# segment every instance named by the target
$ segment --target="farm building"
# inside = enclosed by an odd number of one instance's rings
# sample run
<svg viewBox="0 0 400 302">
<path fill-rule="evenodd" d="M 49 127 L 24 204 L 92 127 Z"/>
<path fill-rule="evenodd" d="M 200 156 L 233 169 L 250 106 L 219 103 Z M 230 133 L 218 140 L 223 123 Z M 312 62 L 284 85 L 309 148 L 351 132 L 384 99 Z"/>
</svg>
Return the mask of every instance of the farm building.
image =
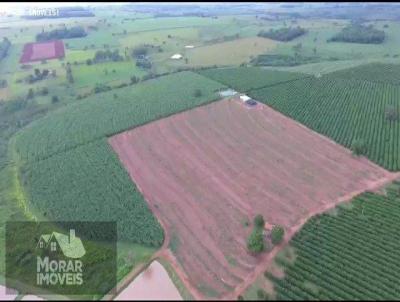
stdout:
<svg viewBox="0 0 400 302">
<path fill-rule="evenodd" d="M 171 56 L 171 59 L 181 59 L 183 56 L 180 54 L 173 54 L 175 55 Z"/>
<path fill-rule="evenodd" d="M 232 89 L 227 89 L 219 91 L 219 95 L 222 97 L 226 97 L 233 96 L 237 94 L 237 91 L 236 91 Z"/>
<path fill-rule="evenodd" d="M 244 102 L 249 101 L 247 100 L 251 100 L 252 99 L 248 96 L 243 94 L 238 97 Z"/>
<path fill-rule="evenodd" d="M 190 49 L 194 48 L 194 45 L 186 45 L 185 48 Z"/>
</svg>

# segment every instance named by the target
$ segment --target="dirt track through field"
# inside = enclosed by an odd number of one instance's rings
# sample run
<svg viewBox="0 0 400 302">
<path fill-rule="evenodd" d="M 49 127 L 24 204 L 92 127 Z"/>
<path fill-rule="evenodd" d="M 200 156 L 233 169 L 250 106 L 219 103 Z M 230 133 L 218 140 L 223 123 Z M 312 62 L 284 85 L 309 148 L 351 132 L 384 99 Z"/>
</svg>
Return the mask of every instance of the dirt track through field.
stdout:
<svg viewBox="0 0 400 302">
<path fill-rule="evenodd" d="M 196 298 L 234 298 L 261 273 L 278 249 L 261 256 L 248 254 L 245 241 L 252 228 L 244 225 L 245 220 L 250 222 L 257 213 L 263 214 L 269 224 L 282 224 L 287 231 L 286 240 L 311 216 L 368 189 L 374 189 L 395 176 L 363 158 L 354 158 L 348 150 L 315 133 L 266 106 L 261 104 L 251 109 L 236 100 L 224 100 L 178 114 L 114 136 L 109 141 L 132 178 L 148 202 L 150 207 L 165 228 L 167 236 L 164 248 L 159 254 L 170 260 L 180 276 Z M 171 252 L 166 250 L 171 242 Z"/>
</svg>

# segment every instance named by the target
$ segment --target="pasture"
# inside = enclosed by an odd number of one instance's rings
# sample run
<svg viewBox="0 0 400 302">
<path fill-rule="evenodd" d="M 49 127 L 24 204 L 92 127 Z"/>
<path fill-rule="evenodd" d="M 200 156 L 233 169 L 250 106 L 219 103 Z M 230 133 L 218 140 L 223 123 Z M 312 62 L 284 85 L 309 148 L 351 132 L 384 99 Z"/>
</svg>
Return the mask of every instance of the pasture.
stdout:
<svg viewBox="0 0 400 302">
<path fill-rule="evenodd" d="M 244 38 L 231 41 L 202 46 L 192 49 L 186 51 L 185 56 L 188 60 L 188 64 L 191 66 L 207 66 L 218 65 L 222 66 L 231 65 L 238 65 L 242 63 L 248 63 L 252 57 L 269 52 L 276 47 L 277 43 L 274 41 L 267 39 L 255 37 L 256 38 Z"/>
<path fill-rule="evenodd" d="M 236 99 L 226 99 L 178 114 L 113 136 L 109 140 L 121 161 L 149 204 L 151 209 L 166 230 L 166 239 L 176 235 L 175 243 L 170 242 L 171 249 L 191 283 L 204 298 L 227 298 L 240 284 L 246 280 L 254 269 L 265 260 L 263 256 L 257 257 L 247 252 L 245 240 L 251 229 L 244 226 L 242 221 L 251 221 L 256 214 L 262 214 L 270 225 L 280 224 L 288 231 L 314 212 L 322 209 L 364 189 L 376 185 L 391 175 L 367 160 L 354 158 L 349 151 L 312 132 L 262 104 L 250 109 Z"/>
</svg>

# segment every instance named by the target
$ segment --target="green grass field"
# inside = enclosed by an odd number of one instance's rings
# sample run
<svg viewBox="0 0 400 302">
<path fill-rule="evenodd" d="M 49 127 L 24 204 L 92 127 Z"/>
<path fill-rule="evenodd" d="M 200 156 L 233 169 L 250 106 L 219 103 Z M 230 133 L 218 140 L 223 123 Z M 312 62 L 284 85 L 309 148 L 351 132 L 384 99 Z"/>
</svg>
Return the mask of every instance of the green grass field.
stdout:
<svg viewBox="0 0 400 302">
<path fill-rule="evenodd" d="M 400 213 L 400 182 L 395 182 L 386 189 L 387 196 L 370 193 L 365 193 L 353 199 L 349 205 L 338 206 L 333 213 L 327 213 L 316 216 L 307 222 L 305 226 L 293 238 L 289 243 L 295 252 L 295 260 L 289 260 L 285 257 L 279 257 L 276 261 L 284 269 L 284 278 L 279 278 L 270 273 L 265 274 L 274 283 L 275 299 L 280 300 L 394 300 L 400 299 L 400 285 L 397 280 L 400 276 L 400 269 L 397 264 L 399 260 L 399 226 L 398 221 Z"/>
</svg>

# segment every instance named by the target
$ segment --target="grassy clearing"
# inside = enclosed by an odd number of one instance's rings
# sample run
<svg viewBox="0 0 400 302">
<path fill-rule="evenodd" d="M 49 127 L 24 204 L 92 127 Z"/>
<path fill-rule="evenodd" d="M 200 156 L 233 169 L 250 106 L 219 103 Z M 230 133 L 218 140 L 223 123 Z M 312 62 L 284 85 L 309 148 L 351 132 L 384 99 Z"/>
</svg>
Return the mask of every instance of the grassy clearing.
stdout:
<svg viewBox="0 0 400 302">
<path fill-rule="evenodd" d="M 192 66 L 233 65 L 240 65 L 238 64 L 249 62 L 252 57 L 268 52 L 275 48 L 277 44 L 275 41 L 263 38 L 254 37 L 252 38 L 244 38 L 231 41 L 202 46 L 187 51 L 186 56 L 188 59 L 188 64 Z"/>
<path fill-rule="evenodd" d="M 120 80 L 124 80 L 128 83 L 131 76 L 142 77 L 146 72 L 139 68 L 135 66 L 134 62 L 130 61 L 124 61 L 120 62 L 109 62 L 94 64 L 89 66 L 85 64 L 73 67 L 74 81 L 74 87 L 79 88 L 91 85 L 92 86 L 98 83 L 107 83 L 113 81 Z"/>
</svg>

